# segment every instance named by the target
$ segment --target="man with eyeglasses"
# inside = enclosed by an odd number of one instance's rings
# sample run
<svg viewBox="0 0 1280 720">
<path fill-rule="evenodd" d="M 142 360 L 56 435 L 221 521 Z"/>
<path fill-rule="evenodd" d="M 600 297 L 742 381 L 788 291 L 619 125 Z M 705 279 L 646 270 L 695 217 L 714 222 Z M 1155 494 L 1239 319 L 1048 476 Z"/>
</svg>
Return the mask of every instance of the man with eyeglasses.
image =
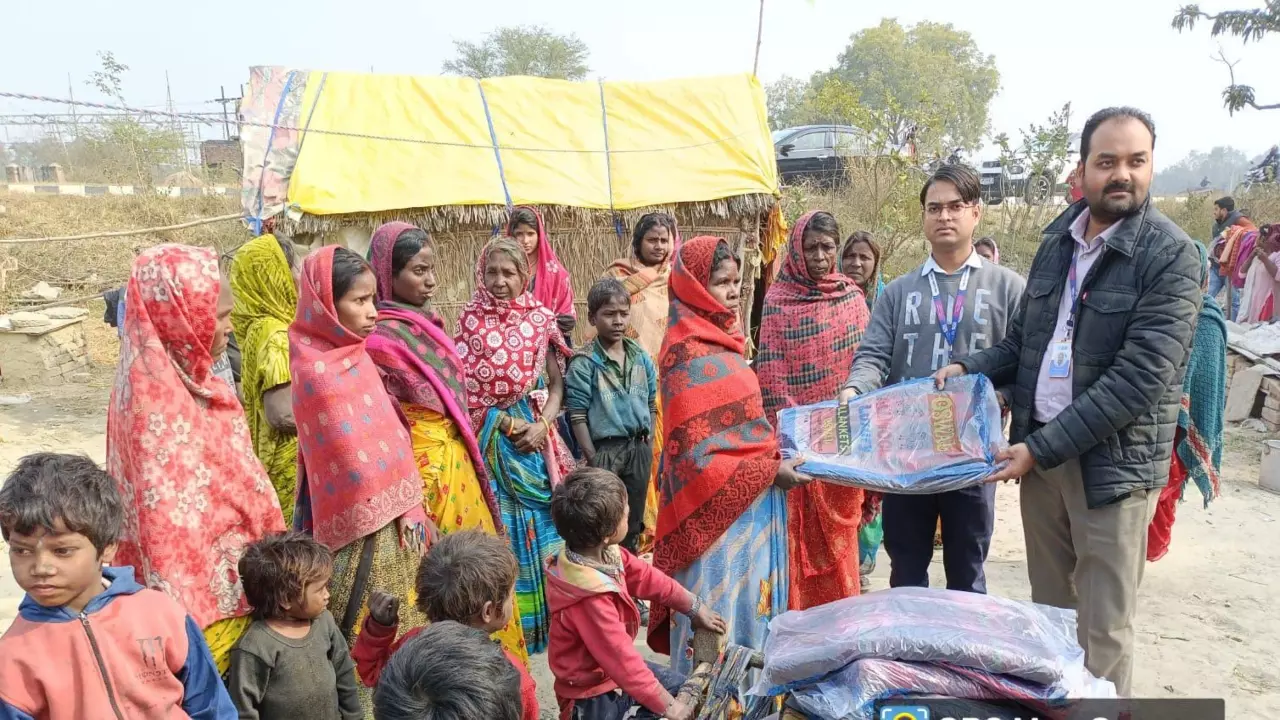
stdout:
<svg viewBox="0 0 1280 720">
<path fill-rule="evenodd" d="M 840 396 L 842 401 L 900 381 L 928 377 L 957 359 L 1002 341 L 1026 283 L 1012 270 L 983 260 L 973 247 L 974 231 L 982 215 L 979 175 L 971 169 L 959 164 L 942 166 L 926 182 L 920 194 L 924 232 L 932 252 L 922 265 L 890 283 L 875 303 L 871 320 L 856 354 L 848 381 Z M 986 589 L 984 569 L 994 523 L 994 484 L 930 495 L 886 495 L 883 500 L 884 545 L 890 559 L 890 585 L 928 587 L 936 526 L 941 519 L 943 561 L 948 589 L 984 593 Z"/>
<path fill-rule="evenodd" d="M 1082 133 L 1079 172 L 1086 202 L 1073 205 L 1047 227 L 1031 268 L 1025 297 L 1004 341 L 937 372 L 938 384 L 967 372 L 982 372 L 998 382 L 1013 380 L 1011 447 L 1000 457 L 1007 465 L 990 480 L 1021 479 L 1020 500 L 1033 602 L 1078 610 L 1078 635 L 1090 672 L 1113 682 L 1122 697 L 1131 694 L 1136 597 L 1146 561 L 1148 528 L 1169 473 L 1186 365 L 1203 297 L 1207 268 L 1192 240 L 1150 202 L 1155 131 L 1149 115 L 1128 107 L 1102 110 L 1087 120 Z"/>
</svg>

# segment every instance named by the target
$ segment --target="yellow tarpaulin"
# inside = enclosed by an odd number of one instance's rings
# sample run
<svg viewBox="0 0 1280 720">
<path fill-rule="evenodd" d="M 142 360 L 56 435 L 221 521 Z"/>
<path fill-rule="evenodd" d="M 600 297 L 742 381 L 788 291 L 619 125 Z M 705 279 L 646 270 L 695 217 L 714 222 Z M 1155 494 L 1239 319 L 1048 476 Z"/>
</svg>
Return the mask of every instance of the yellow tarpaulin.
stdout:
<svg viewBox="0 0 1280 720">
<path fill-rule="evenodd" d="M 778 183 L 762 88 L 753 76 L 744 75 L 651 82 L 571 82 L 524 77 L 485 79 L 309 72 L 297 116 L 305 122 L 298 159 L 288 183 L 288 201 L 309 214 L 325 215 L 472 204 L 547 204 L 621 210 L 654 205 L 706 201 L 747 194 L 777 194 Z"/>
</svg>

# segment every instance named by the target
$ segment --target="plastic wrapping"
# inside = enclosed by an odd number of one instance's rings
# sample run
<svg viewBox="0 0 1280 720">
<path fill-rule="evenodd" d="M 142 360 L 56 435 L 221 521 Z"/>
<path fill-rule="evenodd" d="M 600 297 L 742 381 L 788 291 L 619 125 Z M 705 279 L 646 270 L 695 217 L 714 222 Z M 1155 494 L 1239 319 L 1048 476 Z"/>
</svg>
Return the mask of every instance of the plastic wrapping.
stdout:
<svg viewBox="0 0 1280 720">
<path fill-rule="evenodd" d="M 772 620 L 764 651 L 765 665 L 752 695 L 776 695 L 817 681 L 864 657 L 953 665 L 1017 678 L 1044 685 L 1060 685 L 1073 696 L 1083 693 L 1089 676 L 1083 669 L 1083 651 L 1077 643 L 1074 611 L 976 593 L 924 588 L 896 588 L 847 599 L 802 611 L 789 611 Z"/>
<path fill-rule="evenodd" d="M 793 691 L 793 703 L 815 719 L 874 720 L 877 701 L 906 700 L 915 697 L 946 697 L 999 702 L 1012 700 L 1038 717 L 1053 717 L 1065 708 L 1069 698 L 1065 689 L 1058 685 L 1043 685 L 1007 676 L 995 675 L 979 670 L 947 665 L 864 658 L 817 682 Z"/>
<path fill-rule="evenodd" d="M 996 470 L 995 456 L 1007 446 L 1002 430 L 998 400 L 989 379 L 977 373 L 949 380 L 945 390 L 938 391 L 931 377 L 907 381 L 855 398 L 846 405 L 830 402 L 781 410 L 777 415 L 783 458 L 803 457 L 802 471 L 826 481 L 888 493 L 905 494 L 931 494 L 977 485 Z"/>
</svg>

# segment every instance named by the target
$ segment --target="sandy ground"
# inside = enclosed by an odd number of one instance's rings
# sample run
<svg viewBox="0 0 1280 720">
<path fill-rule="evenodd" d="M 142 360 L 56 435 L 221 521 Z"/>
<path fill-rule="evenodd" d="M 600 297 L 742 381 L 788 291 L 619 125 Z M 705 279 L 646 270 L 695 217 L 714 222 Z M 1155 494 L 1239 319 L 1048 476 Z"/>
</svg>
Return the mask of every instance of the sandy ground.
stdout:
<svg viewBox="0 0 1280 720">
<path fill-rule="evenodd" d="M 1280 638 L 1280 496 L 1258 488 L 1261 434 L 1232 428 L 1228 431 L 1222 497 L 1203 510 L 1193 489 L 1190 501 L 1180 506 L 1172 549 L 1165 558 L 1148 566 L 1141 592 L 1135 690 L 1142 697 L 1226 697 L 1229 717 L 1259 717 L 1280 715 L 1280 669 L 1272 659 Z M 84 452 L 99 461 L 103 460 L 107 379 L 100 375 L 93 386 L 34 393 L 30 404 L 0 407 L 0 473 L 7 473 L 19 457 L 41 450 Z M 990 592 L 1016 598 L 1029 599 L 1017 488 L 1011 484 L 999 489 L 996 533 L 987 569 Z M 7 551 L 0 556 L 0 629 L 9 626 L 22 594 L 8 572 Z M 534 660 L 544 717 L 554 717 L 552 682 L 543 656 Z M 882 556 L 873 589 L 887 588 L 888 560 Z M 943 579 L 940 563 L 933 566 L 935 585 Z"/>
</svg>

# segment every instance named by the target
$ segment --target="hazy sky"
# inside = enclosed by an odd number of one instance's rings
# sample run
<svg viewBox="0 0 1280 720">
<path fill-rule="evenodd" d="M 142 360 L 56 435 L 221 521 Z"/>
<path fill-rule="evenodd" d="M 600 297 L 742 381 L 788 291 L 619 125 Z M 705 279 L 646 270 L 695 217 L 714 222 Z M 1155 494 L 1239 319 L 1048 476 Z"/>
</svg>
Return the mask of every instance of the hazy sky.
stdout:
<svg viewBox="0 0 1280 720">
<path fill-rule="evenodd" d="M 276 64 L 315 69 L 435 74 L 453 51 L 453 39 L 475 40 L 499 24 L 541 24 L 555 31 L 576 33 L 590 46 L 592 76 L 637 80 L 751 71 L 758 6 L 755 0 L 647 0 L 640 2 L 585 0 L 473 0 L 442 2 L 434 0 L 227 0 L 198 4 L 155 0 L 32 2 L 6 0 L 0 14 L 5 30 L 0 90 L 65 97 L 70 72 L 78 99 L 101 99 L 82 83 L 97 66 L 96 50 L 111 50 L 132 69 L 126 77 L 126 95 L 134 105 L 162 106 L 167 69 L 178 107 L 189 111 L 219 109 L 205 102 L 245 81 L 249 65 Z M 973 34 L 980 49 L 995 56 L 1002 86 L 992 105 L 992 129 L 1012 134 L 1071 100 L 1076 128 L 1091 111 L 1113 104 L 1131 104 L 1151 112 L 1158 126 L 1157 167 L 1175 162 L 1190 150 L 1230 143 L 1253 155 L 1280 141 L 1280 111 L 1246 111 L 1231 118 L 1221 106 L 1220 91 L 1227 83 L 1226 67 L 1209 59 L 1219 49 L 1203 25 L 1191 34 L 1174 32 L 1169 22 L 1182 0 L 1076 0 L 1070 4 L 1037 0 L 901 0 L 877 3 L 848 0 L 767 0 L 760 76 L 766 83 L 786 74 L 802 77 L 831 66 L 851 35 L 891 14 L 907 25 L 923 20 L 949 22 Z M 1254 84 L 1262 102 L 1280 102 L 1280 78 L 1265 69 L 1280 67 L 1280 36 L 1246 47 L 1234 40 L 1221 42 L 1230 57 L 1244 61 L 1236 68 L 1239 81 Z M 0 113 L 51 110 L 51 106 L 0 99 Z M 1259 0 L 1208 1 L 1204 10 L 1260 6 Z"/>
</svg>

